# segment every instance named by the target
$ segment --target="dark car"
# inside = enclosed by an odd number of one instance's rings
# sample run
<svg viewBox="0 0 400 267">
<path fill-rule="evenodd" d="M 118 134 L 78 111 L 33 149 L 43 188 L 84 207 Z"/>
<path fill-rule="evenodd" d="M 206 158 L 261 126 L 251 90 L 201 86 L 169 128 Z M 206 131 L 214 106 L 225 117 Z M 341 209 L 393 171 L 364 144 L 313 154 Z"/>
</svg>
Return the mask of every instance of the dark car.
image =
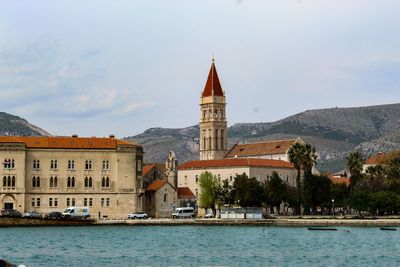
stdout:
<svg viewBox="0 0 400 267">
<path fill-rule="evenodd" d="M 11 209 L 1 210 L 1 215 L 4 217 L 22 217 L 22 215 L 19 211 Z"/>
<path fill-rule="evenodd" d="M 43 217 L 46 219 L 61 219 L 62 217 L 62 213 L 60 212 L 51 212 L 47 214 Z"/>
</svg>

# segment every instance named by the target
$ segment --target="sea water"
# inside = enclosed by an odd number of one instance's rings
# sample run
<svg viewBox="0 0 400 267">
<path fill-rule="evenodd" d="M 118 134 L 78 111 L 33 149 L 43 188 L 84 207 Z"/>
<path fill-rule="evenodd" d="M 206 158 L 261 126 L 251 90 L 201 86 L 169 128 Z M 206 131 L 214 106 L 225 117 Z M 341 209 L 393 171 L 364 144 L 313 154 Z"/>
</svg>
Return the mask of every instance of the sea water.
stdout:
<svg viewBox="0 0 400 267">
<path fill-rule="evenodd" d="M 337 227 L 338 231 L 310 231 L 302 227 L 221 226 L 87 226 L 85 227 L 36 227 L 0 228 L 0 257 L 11 262 L 28 266 L 400 266 L 400 231 L 382 231 L 378 228 Z"/>
</svg>

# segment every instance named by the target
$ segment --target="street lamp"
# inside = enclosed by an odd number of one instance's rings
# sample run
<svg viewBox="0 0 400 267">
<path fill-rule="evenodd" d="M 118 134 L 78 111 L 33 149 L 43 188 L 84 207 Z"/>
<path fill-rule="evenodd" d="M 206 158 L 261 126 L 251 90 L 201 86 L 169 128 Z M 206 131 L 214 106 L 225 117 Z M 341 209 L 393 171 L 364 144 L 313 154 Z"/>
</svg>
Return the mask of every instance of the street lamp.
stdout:
<svg viewBox="0 0 400 267">
<path fill-rule="evenodd" d="M 330 200 L 332 201 L 332 205 L 333 217 L 335 216 L 334 203 L 335 200 L 334 199 Z"/>
</svg>

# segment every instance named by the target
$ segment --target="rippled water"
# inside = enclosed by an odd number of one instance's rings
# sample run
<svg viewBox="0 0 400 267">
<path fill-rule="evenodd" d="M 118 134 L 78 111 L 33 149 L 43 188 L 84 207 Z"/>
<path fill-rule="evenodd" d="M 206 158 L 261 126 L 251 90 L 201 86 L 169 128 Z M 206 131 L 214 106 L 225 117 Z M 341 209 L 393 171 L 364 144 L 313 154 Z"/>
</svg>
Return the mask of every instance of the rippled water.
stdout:
<svg viewBox="0 0 400 267">
<path fill-rule="evenodd" d="M 15 263 L 30 266 L 203 266 L 323 266 L 400 266 L 400 231 L 382 231 L 378 228 L 339 227 L 337 232 L 325 231 L 308 231 L 307 228 L 230 226 L 98 226 L 96 227 L 48 227 L 26 228 L 0 228 L 0 257 Z"/>
</svg>

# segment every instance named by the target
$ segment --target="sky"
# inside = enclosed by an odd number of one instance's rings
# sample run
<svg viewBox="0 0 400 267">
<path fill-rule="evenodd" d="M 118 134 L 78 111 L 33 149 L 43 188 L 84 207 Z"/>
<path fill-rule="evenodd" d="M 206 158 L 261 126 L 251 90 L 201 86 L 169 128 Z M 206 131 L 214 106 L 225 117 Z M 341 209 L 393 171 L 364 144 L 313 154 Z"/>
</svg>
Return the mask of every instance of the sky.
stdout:
<svg viewBox="0 0 400 267">
<path fill-rule="evenodd" d="M 226 93 L 228 125 L 247 122 L 271 122 L 310 109 L 375 105 L 400 102 L 400 1 L 353 0 L 203 0 L 199 1 L 133 0 L 104 1 L 98 0 L 71 1 L 37 0 L 2 0 L 0 6 L 0 111 L 20 116 L 55 135 L 104 136 L 114 134 L 118 137 L 132 136 L 152 127 L 181 128 L 197 124 L 200 116 L 199 100 L 206 81 L 212 58 L 214 57 L 221 84 Z"/>
</svg>

